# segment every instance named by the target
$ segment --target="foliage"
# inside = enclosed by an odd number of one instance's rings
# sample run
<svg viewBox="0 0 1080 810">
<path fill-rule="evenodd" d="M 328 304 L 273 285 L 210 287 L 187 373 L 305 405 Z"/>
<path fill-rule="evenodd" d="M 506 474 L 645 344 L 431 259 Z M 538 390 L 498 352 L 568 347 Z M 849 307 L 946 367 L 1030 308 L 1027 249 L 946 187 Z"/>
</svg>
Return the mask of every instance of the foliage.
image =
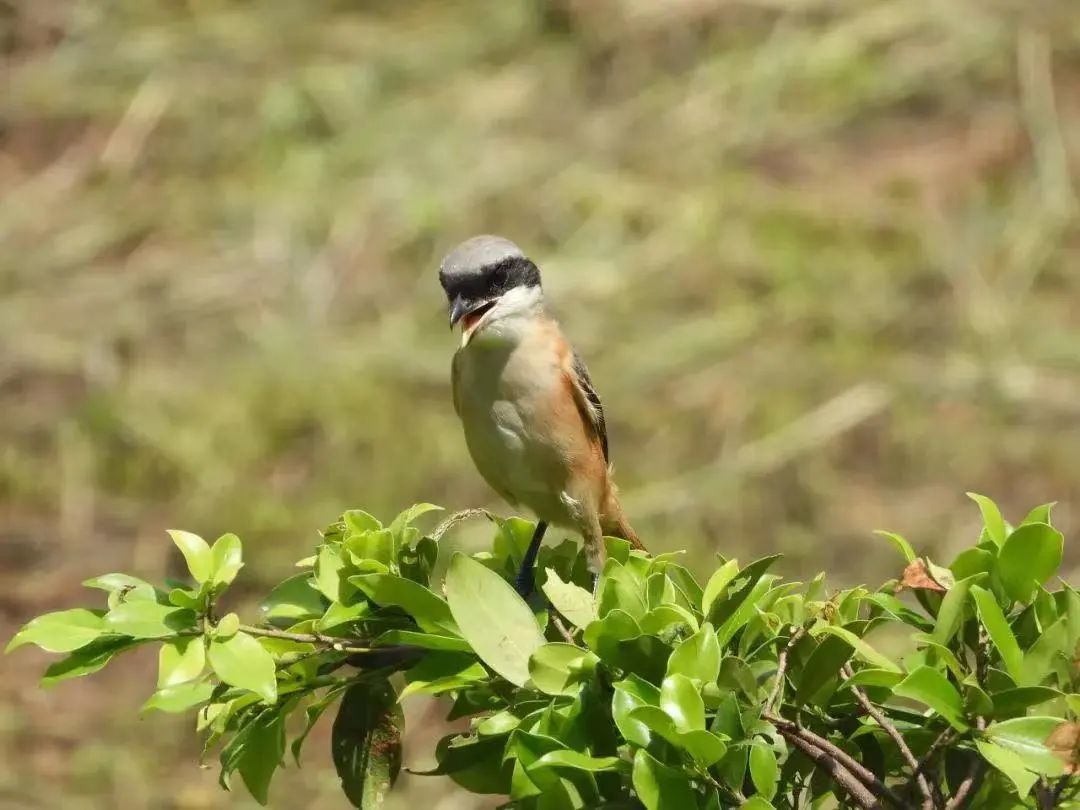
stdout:
<svg viewBox="0 0 1080 810">
<path fill-rule="evenodd" d="M 241 540 L 228 533 L 211 545 L 188 532 L 170 532 L 195 582 L 160 588 L 126 574 L 106 574 L 84 583 L 107 594 L 105 608 L 51 612 L 26 624 L 7 648 L 31 644 L 66 656 L 46 670 L 45 683 L 91 674 L 125 651 L 146 643 L 159 645 L 158 685 L 144 709 L 195 713 L 208 750 L 220 748 L 221 784 L 228 789 L 236 774 L 262 804 L 287 749 L 298 763 L 310 728 L 336 704 L 331 748 L 344 793 L 357 808 L 380 807 L 401 769 L 402 699 L 417 693 L 447 696 L 449 719 L 471 718 L 471 730 L 442 739 L 431 775 L 446 776 L 475 793 L 509 795 L 513 807 L 783 808 L 828 806 L 956 808 L 1079 807 L 1080 780 L 1074 779 L 1080 735 L 1080 680 L 1075 655 L 1080 639 L 1080 594 L 1067 584 L 1047 590 L 1062 561 L 1063 537 L 1051 524 L 1050 505 L 1037 507 L 1014 529 L 991 500 L 975 495 L 985 526 L 977 542 L 945 567 L 917 554 L 902 536 L 887 534 L 907 564 L 900 576 L 876 589 L 857 587 L 829 593 L 822 575 L 808 583 L 784 582 L 770 571 L 777 556 L 743 564 L 726 559 L 702 585 L 671 553 L 651 558 L 609 538 L 607 565 L 593 588 L 581 550 L 572 542 L 542 549 L 537 570 L 539 592 L 526 604 L 510 585 L 533 529 L 521 519 L 499 520 L 491 551 L 450 557 L 441 583 L 436 579 L 441 537 L 457 516 L 426 535 L 412 524 L 434 506 L 414 506 L 386 525 L 363 511 L 350 511 L 324 531 L 319 547 L 263 601 L 261 622 L 250 626 L 217 606 L 242 567 Z"/>
</svg>

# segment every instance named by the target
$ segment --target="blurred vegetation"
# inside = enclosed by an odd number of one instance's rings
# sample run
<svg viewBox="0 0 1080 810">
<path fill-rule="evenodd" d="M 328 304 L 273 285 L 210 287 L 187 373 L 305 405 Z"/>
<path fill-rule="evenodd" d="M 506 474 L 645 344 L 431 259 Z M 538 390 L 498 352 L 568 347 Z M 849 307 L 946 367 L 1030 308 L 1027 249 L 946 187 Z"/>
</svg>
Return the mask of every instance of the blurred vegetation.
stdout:
<svg viewBox="0 0 1080 810">
<path fill-rule="evenodd" d="M 271 579 L 314 539 L 305 529 L 358 502 L 384 514 L 424 497 L 455 507 L 495 504 L 468 462 L 446 391 L 452 345 L 433 272 L 440 255 L 473 232 L 501 232 L 526 248 L 543 267 L 550 299 L 586 359 L 608 408 L 614 457 L 629 513 L 643 535 L 699 554 L 785 551 L 787 574 L 827 568 L 836 581 L 868 581 L 895 573 L 868 530 L 889 525 L 944 556 L 967 543 L 977 523 L 953 523 L 963 488 L 991 493 L 1010 511 L 1055 496 L 1068 534 L 1080 486 L 1080 240 L 1080 13 L 1074 0 L 546 0 L 298 3 L 287 0 L 0 0 L 0 348 L 0 629 L 10 630 L 34 613 L 69 605 L 86 569 L 175 572 L 178 560 L 160 557 L 162 528 L 179 523 L 214 537 L 226 526 L 239 532 Z M 63 807 L 218 807 L 212 775 L 205 795 L 160 797 L 181 742 L 118 719 L 135 701 L 121 672 L 105 691 L 73 686 L 42 697 L 8 685 L 0 705 L 0 805 Z M 304 807 L 336 806 L 334 777 L 306 774 L 290 782 Z M 104 771 L 102 748 L 123 753 Z"/>
</svg>

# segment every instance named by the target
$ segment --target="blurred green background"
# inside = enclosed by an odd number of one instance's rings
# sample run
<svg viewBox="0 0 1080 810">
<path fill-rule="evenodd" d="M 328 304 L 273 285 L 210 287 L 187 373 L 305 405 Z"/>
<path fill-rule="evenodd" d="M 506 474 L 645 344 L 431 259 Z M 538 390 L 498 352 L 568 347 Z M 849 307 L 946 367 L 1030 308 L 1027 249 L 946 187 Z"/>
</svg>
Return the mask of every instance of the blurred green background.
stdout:
<svg viewBox="0 0 1080 810">
<path fill-rule="evenodd" d="M 248 553 L 247 597 L 288 574 L 320 528 L 348 506 L 388 515 L 417 500 L 500 509 L 469 463 L 448 396 L 448 366 L 454 348 L 434 270 L 442 254 L 474 232 L 500 232 L 518 242 L 541 264 L 550 301 L 586 359 L 607 406 L 614 458 L 630 516 L 652 550 L 689 549 L 692 568 L 706 574 L 713 551 L 746 558 L 782 550 L 786 574 L 804 578 L 826 568 L 835 582 L 879 581 L 896 573 L 896 556 L 870 530 L 891 527 L 943 559 L 977 529 L 965 488 L 994 495 L 1013 518 L 1052 498 L 1068 535 L 1080 496 L 1080 7 L 1075 0 L 383 0 L 0 0 L 0 631 L 5 639 L 32 614 L 78 604 L 85 576 L 119 568 L 151 578 L 180 573 L 164 528 L 240 533 Z M 43 694 L 32 685 L 46 657 L 23 651 L 0 662 L 0 808 L 248 808 L 250 798 L 218 792 L 214 769 L 200 771 L 189 721 L 135 715 L 152 686 L 152 654 Z M 273 807 L 342 808 L 322 729 L 305 769 L 278 776 Z M 406 778 L 393 806 L 423 801 L 434 810 L 476 806 L 440 781 Z M 414 704 L 407 764 L 428 766 L 439 708 Z M 454 543 L 482 543 L 487 529 L 473 525 L 454 534 Z"/>
</svg>

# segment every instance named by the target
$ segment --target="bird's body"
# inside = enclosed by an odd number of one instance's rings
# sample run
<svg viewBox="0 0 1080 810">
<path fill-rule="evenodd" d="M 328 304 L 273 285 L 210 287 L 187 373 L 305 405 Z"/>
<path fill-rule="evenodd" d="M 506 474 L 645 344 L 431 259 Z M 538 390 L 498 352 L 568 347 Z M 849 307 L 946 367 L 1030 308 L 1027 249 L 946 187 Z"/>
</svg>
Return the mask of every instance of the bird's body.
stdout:
<svg viewBox="0 0 1080 810">
<path fill-rule="evenodd" d="M 519 252 L 494 251 L 494 261 L 481 258 L 455 264 L 455 257 L 477 251 L 472 239 L 444 260 L 442 276 L 449 295 L 461 300 L 457 285 L 473 295 L 460 306 L 452 299 L 452 318 L 463 322 L 462 344 L 453 358 L 453 403 L 462 423 L 469 452 L 482 478 L 509 503 L 526 507 L 538 517 L 541 527 L 549 523 L 574 529 L 584 537 L 591 568 L 598 573 L 604 562 L 604 534 L 622 536 L 639 548 L 641 544 L 621 513 L 607 458 L 607 437 L 602 408 L 584 365 L 563 336 L 558 324 L 545 312 L 538 272 Z M 454 268 L 461 265 L 498 269 L 481 283 L 475 271 L 455 279 Z M 475 294 L 490 287 L 494 294 Z"/>
</svg>

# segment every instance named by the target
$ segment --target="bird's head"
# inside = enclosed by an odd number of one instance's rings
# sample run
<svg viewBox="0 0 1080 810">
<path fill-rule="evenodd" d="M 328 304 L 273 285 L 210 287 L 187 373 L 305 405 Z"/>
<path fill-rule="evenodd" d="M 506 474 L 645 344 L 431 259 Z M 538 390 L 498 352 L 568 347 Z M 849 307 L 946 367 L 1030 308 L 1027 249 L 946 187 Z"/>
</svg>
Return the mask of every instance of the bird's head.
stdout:
<svg viewBox="0 0 1080 810">
<path fill-rule="evenodd" d="M 460 322 L 462 329 L 462 345 L 466 345 L 477 332 L 512 316 L 527 313 L 539 304 L 541 297 L 541 282 L 539 269 L 514 243 L 502 237 L 485 235 L 474 237 L 460 244 L 442 260 L 439 270 L 440 282 L 447 296 L 451 329 Z"/>
</svg>

